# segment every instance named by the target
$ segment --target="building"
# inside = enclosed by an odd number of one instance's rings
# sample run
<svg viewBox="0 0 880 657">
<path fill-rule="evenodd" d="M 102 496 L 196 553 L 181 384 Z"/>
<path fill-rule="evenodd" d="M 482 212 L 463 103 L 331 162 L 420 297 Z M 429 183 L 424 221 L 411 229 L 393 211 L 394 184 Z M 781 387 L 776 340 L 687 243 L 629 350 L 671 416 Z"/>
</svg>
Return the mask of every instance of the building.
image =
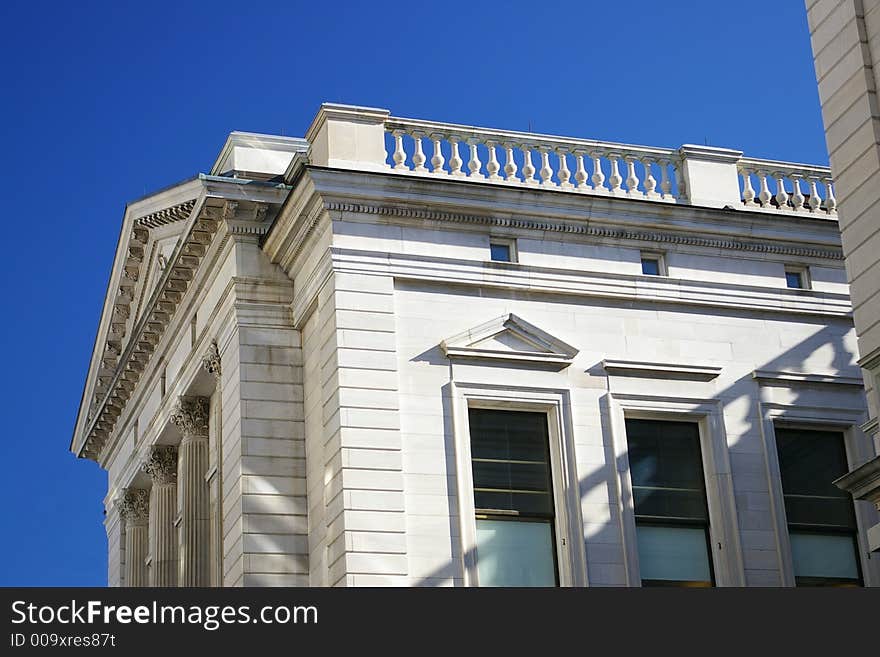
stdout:
<svg viewBox="0 0 880 657">
<path fill-rule="evenodd" d="M 861 365 L 864 374 L 870 418 L 862 429 L 874 439 L 875 451 L 880 451 L 878 424 L 880 365 L 880 203 L 878 184 L 880 180 L 880 112 L 876 95 L 880 72 L 876 68 L 880 55 L 880 0 L 807 0 L 808 19 L 828 150 L 840 197 L 840 226 L 850 285 Z M 880 509 L 880 458 L 875 457 L 849 473 L 837 483 L 857 498 L 871 501 Z M 874 552 L 880 551 L 880 524 L 868 530 L 869 548 Z"/>
<path fill-rule="evenodd" d="M 71 449 L 109 471 L 106 511 L 110 585 L 715 585 L 880 584 L 878 561 L 869 559 L 866 530 L 879 520 L 875 507 L 832 486 L 831 481 L 876 455 L 863 429 L 867 414 L 829 169 L 749 158 L 737 151 L 689 145 L 673 150 L 395 118 L 387 110 L 324 104 L 303 139 L 232 132 L 211 171 L 128 205 Z"/>
</svg>

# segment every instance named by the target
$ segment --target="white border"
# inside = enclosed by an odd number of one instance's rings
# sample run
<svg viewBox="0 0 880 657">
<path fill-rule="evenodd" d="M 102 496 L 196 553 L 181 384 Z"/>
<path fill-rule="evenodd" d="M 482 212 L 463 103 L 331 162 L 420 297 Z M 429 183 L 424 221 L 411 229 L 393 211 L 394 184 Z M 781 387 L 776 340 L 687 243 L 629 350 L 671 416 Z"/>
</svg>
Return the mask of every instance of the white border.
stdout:
<svg viewBox="0 0 880 657">
<path fill-rule="evenodd" d="M 637 587 L 641 586 L 635 519 L 625 425 L 626 419 L 652 419 L 697 422 L 699 429 L 709 517 L 709 528 L 712 560 L 716 586 L 745 586 L 745 575 L 729 456 L 721 402 L 716 399 L 705 399 L 608 393 L 610 424 L 617 471 L 618 496 L 627 585 Z"/>
<path fill-rule="evenodd" d="M 774 525 L 782 586 L 795 587 L 795 581 L 792 554 L 785 508 L 775 435 L 775 423 L 788 427 L 800 427 L 809 430 L 825 430 L 840 431 L 844 437 L 849 470 L 873 457 L 869 444 L 859 426 L 865 415 L 864 408 L 839 408 L 789 405 L 763 401 L 758 401 L 758 408 L 771 502 L 771 514 Z M 863 583 L 866 587 L 880 585 L 877 559 L 870 559 L 866 531 L 875 521 L 871 503 L 854 501 L 857 528 L 859 552 Z"/>
<path fill-rule="evenodd" d="M 569 390 L 452 382 L 453 426 L 459 507 L 462 571 L 465 586 L 478 586 L 476 562 L 476 531 L 468 411 L 472 407 L 545 412 L 548 418 L 552 481 L 554 497 L 556 538 L 559 585 L 564 587 L 588 585 L 582 521 L 577 487 Z"/>
</svg>

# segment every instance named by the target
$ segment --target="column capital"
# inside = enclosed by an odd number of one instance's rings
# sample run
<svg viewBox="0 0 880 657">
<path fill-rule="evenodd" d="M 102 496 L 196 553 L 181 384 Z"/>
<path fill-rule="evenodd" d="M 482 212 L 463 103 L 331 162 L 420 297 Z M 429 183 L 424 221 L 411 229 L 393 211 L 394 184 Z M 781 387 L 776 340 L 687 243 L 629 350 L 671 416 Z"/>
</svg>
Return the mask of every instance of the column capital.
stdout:
<svg viewBox="0 0 880 657">
<path fill-rule="evenodd" d="M 128 525 L 145 525 L 148 523 L 149 511 L 149 492 L 147 489 L 131 488 L 126 488 L 123 492 L 122 496 L 116 500 L 116 504 L 119 514 Z"/>
<path fill-rule="evenodd" d="M 154 484 L 159 484 L 176 483 L 177 477 L 177 447 L 165 445 L 153 446 L 147 459 L 143 465 L 143 471 L 151 477 Z"/>
<path fill-rule="evenodd" d="M 208 428 L 210 401 L 207 397 L 195 397 L 181 396 L 171 414 L 170 420 L 180 431 L 184 440 L 195 438 L 208 438 Z"/>
<path fill-rule="evenodd" d="M 213 375 L 216 379 L 220 379 L 221 375 L 221 359 L 217 342 L 217 341 L 213 339 L 202 359 L 202 363 L 203 367 L 209 374 Z"/>
</svg>

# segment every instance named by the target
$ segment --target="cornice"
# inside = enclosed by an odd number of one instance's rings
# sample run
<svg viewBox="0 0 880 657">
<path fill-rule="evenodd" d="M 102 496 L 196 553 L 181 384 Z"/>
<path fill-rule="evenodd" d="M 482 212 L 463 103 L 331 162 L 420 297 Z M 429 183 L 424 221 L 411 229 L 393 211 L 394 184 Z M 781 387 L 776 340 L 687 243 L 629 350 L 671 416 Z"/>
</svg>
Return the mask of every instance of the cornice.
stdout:
<svg viewBox="0 0 880 657">
<path fill-rule="evenodd" d="M 880 457 L 875 457 L 833 482 L 838 488 L 850 492 L 855 499 L 870 501 L 876 505 L 880 505 Z"/>
<path fill-rule="evenodd" d="M 848 295 L 835 293 L 781 289 L 750 285 L 571 269 L 532 265 L 503 263 L 502 269 L 490 262 L 336 247 L 330 247 L 334 271 L 353 273 L 382 273 L 400 280 L 515 290 L 538 294 L 544 293 L 631 300 L 680 306 L 722 307 L 753 311 L 851 318 L 851 307 Z M 305 302 L 299 294 L 294 307 L 301 308 Z"/>
<path fill-rule="evenodd" d="M 864 384 L 862 377 L 847 376 L 833 373 L 829 374 L 807 373 L 788 371 L 754 370 L 751 376 L 760 383 L 771 385 L 814 384 L 820 384 L 850 386 L 862 388 Z"/>
<path fill-rule="evenodd" d="M 472 224 L 586 235 L 598 237 L 642 242 L 679 244 L 703 247 L 818 258 L 834 260 L 844 260 L 842 251 L 757 242 L 700 237 L 689 234 L 655 231 L 646 231 L 571 223 L 559 221 L 448 212 L 416 208 L 406 208 L 390 205 L 378 205 L 329 201 L 323 205 L 327 211 L 349 212 L 363 214 L 464 224 Z"/>
<path fill-rule="evenodd" d="M 722 367 L 707 365 L 674 364 L 640 361 L 632 361 L 617 359 L 604 359 L 601 366 L 610 374 L 614 375 L 653 378 L 659 378 L 689 380 L 708 381 L 718 377 L 722 371 Z"/>
<path fill-rule="evenodd" d="M 135 388 L 180 301 L 188 288 L 212 238 L 218 227 L 221 216 L 219 208 L 206 206 L 204 203 L 195 207 L 189 228 L 184 234 L 149 301 L 142 316 L 134 328 L 124 351 L 115 354 L 112 370 L 106 373 L 107 381 L 96 393 L 97 399 L 89 417 L 84 439 L 78 451 L 80 456 L 97 459 L 105 446 L 118 418 Z"/>
</svg>

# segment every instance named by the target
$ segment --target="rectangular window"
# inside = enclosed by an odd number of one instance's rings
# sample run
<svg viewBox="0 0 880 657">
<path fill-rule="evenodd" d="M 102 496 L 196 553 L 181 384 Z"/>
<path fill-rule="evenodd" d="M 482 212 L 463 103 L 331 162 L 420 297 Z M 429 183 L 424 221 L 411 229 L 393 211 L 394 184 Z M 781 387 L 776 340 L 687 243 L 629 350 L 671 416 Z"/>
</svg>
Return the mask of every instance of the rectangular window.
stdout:
<svg viewBox="0 0 880 657">
<path fill-rule="evenodd" d="M 808 269 L 801 267 L 786 267 L 785 274 L 787 287 L 793 289 L 809 289 L 810 285 L 809 282 Z"/>
<path fill-rule="evenodd" d="M 549 447 L 548 420 L 546 413 L 470 408 L 469 416 L 476 525 L 476 557 L 478 581 L 481 586 L 556 586 L 558 582 L 556 555 L 555 519 Z"/>
<path fill-rule="evenodd" d="M 843 436 L 840 432 L 776 428 L 775 432 L 786 515 L 790 538 L 795 578 L 797 586 L 861 586 L 861 576 L 858 555 L 857 528 L 852 500 L 850 494 L 837 488 L 832 482 L 849 471 Z"/>
<path fill-rule="evenodd" d="M 641 266 L 643 275 L 658 276 L 666 276 L 664 259 L 662 253 L 646 252 L 641 252 Z"/>
<path fill-rule="evenodd" d="M 490 257 L 492 261 L 505 262 L 515 262 L 515 253 L 512 241 L 500 240 L 490 242 Z"/>
<path fill-rule="evenodd" d="M 626 419 L 626 431 L 633 495 L 642 586 L 713 586 L 714 578 L 709 546 L 709 520 L 698 425 L 692 422 Z"/>
</svg>

